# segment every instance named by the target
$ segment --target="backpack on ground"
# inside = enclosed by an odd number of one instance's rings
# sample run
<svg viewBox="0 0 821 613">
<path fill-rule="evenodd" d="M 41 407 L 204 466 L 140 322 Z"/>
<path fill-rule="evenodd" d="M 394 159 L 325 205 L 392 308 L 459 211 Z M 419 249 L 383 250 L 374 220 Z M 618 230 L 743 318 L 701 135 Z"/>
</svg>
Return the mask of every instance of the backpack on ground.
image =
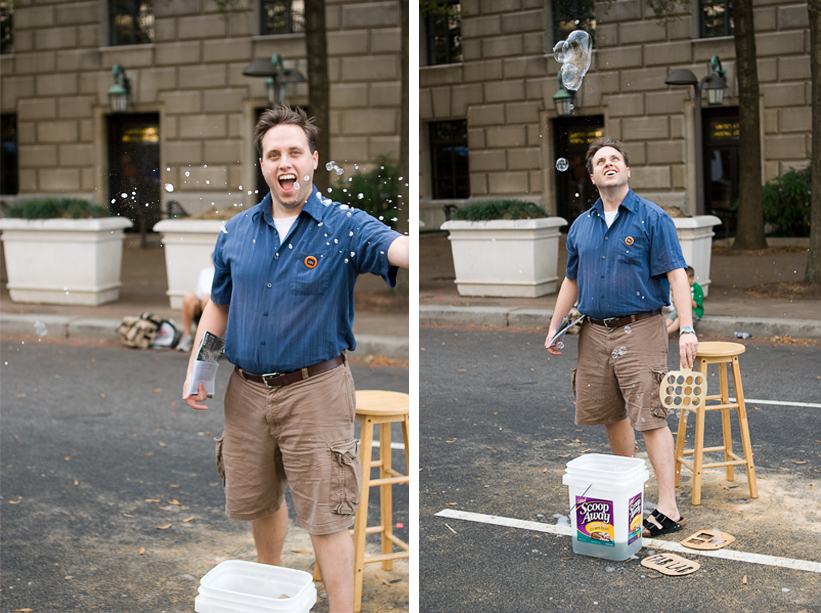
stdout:
<svg viewBox="0 0 821 613">
<path fill-rule="evenodd" d="M 143 349 L 147 349 L 151 347 L 155 340 L 161 327 L 164 322 L 160 318 L 153 314 L 148 312 L 143 312 L 137 317 L 129 316 L 124 318 L 117 331 L 124 345 L 128 347 Z"/>
</svg>

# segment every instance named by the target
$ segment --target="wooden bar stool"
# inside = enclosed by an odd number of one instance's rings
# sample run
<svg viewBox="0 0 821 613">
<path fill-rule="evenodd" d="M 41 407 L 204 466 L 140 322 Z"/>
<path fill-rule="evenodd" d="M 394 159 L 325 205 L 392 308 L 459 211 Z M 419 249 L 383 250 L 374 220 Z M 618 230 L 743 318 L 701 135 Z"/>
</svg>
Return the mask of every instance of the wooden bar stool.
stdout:
<svg viewBox="0 0 821 613">
<path fill-rule="evenodd" d="M 359 613 L 361 606 L 364 564 L 381 562 L 383 570 L 392 570 L 394 559 L 409 558 L 409 545 L 393 534 L 392 501 L 391 487 L 395 484 L 409 484 L 409 395 L 404 393 L 378 390 L 362 390 L 356 392 L 356 419 L 361 422 L 360 449 L 363 481 L 360 503 L 356 514 L 353 534 L 355 550 L 355 574 L 354 613 Z M 402 474 L 391 467 L 391 425 L 394 421 L 402 424 L 407 474 Z M 367 527 L 367 519 L 370 487 L 380 487 L 380 525 Z M 365 557 L 366 534 L 381 533 L 381 554 Z M 373 460 L 374 427 L 379 424 L 379 460 Z M 371 468 L 380 467 L 379 478 L 371 480 Z M 318 568 L 315 564 L 314 578 L 320 580 L 321 576 Z M 394 553 L 394 544 L 400 549 Z"/>
<path fill-rule="evenodd" d="M 696 370 L 707 376 L 707 368 L 709 364 L 717 364 L 719 369 L 719 379 L 720 393 L 707 396 L 704 403 L 695 408 L 696 419 L 694 449 L 685 450 L 684 445 L 689 411 L 681 410 L 676 442 L 675 486 L 679 486 L 681 466 L 685 466 L 693 472 L 692 505 L 701 505 L 701 495 L 702 476 L 704 468 L 725 467 L 727 481 L 734 481 L 734 465 L 745 465 L 746 469 L 751 498 L 758 498 L 749 431 L 738 360 L 738 356 L 746 350 L 744 345 L 732 342 L 705 342 L 699 344 L 695 362 Z M 722 415 L 723 435 L 723 446 L 704 447 L 705 413 L 713 410 L 720 410 Z M 738 415 L 744 458 L 732 452 L 732 443 L 730 409 L 735 409 Z M 724 462 L 703 463 L 703 453 L 724 451 Z M 727 368 L 728 363 L 731 367 L 736 401 L 732 404 L 729 399 L 729 382 Z M 718 404 L 707 405 L 707 401 L 719 400 Z M 688 454 L 693 456 L 692 462 L 684 459 Z"/>
</svg>

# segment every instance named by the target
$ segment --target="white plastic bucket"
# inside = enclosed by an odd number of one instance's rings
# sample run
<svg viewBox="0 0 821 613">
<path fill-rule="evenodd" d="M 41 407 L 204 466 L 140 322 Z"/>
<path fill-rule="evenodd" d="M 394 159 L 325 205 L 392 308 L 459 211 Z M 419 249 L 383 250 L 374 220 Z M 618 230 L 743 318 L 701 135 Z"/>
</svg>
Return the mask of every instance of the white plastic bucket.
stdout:
<svg viewBox="0 0 821 613">
<path fill-rule="evenodd" d="M 649 476 L 644 460 L 603 454 L 586 454 L 569 462 L 562 482 L 569 487 L 570 518 L 573 531 L 573 551 L 578 554 L 618 561 L 627 560 L 642 547 L 641 527 L 642 523 L 643 487 Z"/>
<path fill-rule="evenodd" d="M 230 560 L 219 564 L 202 577 L 195 602 L 195 613 L 308 613 L 317 600 L 317 592 L 311 575 L 304 571 L 238 560 Z"/>
</svg>

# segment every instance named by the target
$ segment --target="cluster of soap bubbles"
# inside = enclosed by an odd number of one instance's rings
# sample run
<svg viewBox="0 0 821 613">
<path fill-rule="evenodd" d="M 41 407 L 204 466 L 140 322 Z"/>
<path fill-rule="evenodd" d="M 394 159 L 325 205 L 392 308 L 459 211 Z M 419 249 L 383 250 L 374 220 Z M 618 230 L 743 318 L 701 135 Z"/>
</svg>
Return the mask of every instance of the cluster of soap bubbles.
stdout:
<svg viewBox="0 0 821 613">
<path fill-rule="evenodd" d="M 589 34 L 582 30 L 574 30 L 568 37 L 566 41 L 560 41 L 554 46 L 553 51 L 554 58 L 562 65 L 561 72 L 562 82 L 565 88 L 572 91 L 576 91 L 581 87 L 582 81 L 590 66 L 592 57 L 592 44 Z"/>
<path fill-rule="evenodd" d="M 34 328 L 37 335 L 41 338 L 45 337 L 49 333 L 44 322 L 37 320 L 34 324 Z"/>
<path fill-rule="evenodd" d="M 344 173 L 344 169 L 338 166 L 335 161 L 331 161 L 326 163 L 325 167 L 327 171 L 335 171 L 337 175 L 341 175 Z"/>
<path fill-rule="evenodd" d="M 627 351 L 626 347 L 622 346 L 617 349 L 614 349 L 611 353 L 611 357 L 612 359 L 616 359 L 620 356 L 626 355 Z"/>
</svg>

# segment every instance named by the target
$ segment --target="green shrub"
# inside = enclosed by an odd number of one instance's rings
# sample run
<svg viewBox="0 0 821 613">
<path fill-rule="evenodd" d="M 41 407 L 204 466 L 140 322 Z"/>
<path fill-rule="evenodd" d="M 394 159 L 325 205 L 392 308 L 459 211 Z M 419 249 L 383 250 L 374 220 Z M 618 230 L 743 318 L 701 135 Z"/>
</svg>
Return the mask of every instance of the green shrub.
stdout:
<svg viewBox="0 0 821 613">
<path fill-rule="evenodd" d="M 20 202 L 8 208 L 6 216 L 12 218 L 19 218 L 32 220 L 53 219 L 80 219 L 109 217 L 110 213 L 107 207 L 92 204 L 85 200 L 74 198 L 38 198 Z"/>
<path fill-rule="evenodd" d="M 811 164 L 800 170 L 792 168 L 785 174 L 769 181 L 762 188 L 762 200 L 765 222 L 771 224 L 774 228 L 773 234 L 786 237 L 806 237 L 810 236 L 811 192 Z"/>
<path fill-rule="evenodd" d="M 340 178 L 335 185 L 331 187 L 328 196 L 334 201 L 364 210 L 395 230 L 400 210 L 404 208 L 401 201 L 398 197 L 400 193 L 400 174 L 399 166 L 390 162 L 388 156 L 379 156 L 371 170 L 364 172 L 358 170 L 347 178 Z"/>
<path fill-rule="evenodd" d="M 530 202 L 512 199 L 500 199 L 475 202 L 454 210 L 451 216 L 452 220 L 477 221 L 508 220 L 516 220 L 542 218 L 549 216 L 542 207 Z"/>
</svg>

